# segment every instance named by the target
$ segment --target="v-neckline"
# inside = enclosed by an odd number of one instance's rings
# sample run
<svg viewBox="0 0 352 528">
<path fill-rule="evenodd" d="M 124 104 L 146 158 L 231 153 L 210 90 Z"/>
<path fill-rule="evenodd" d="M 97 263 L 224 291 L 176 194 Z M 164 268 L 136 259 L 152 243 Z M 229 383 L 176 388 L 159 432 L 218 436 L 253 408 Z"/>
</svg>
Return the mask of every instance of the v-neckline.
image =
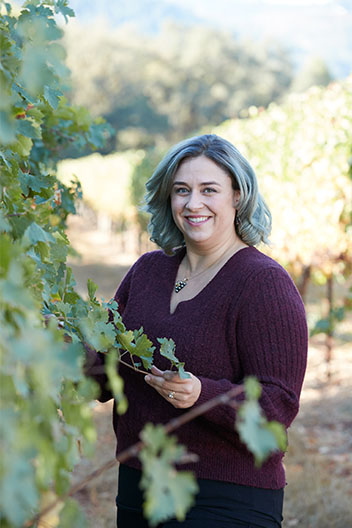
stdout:
<svg viewBox="0 0 352 528">
<path fill-rule="evenodd" d="M 240 249 L 230 256 L 224 263 L 221 267 L 211 279 L 198 293 L 189 299 L 186 299 L 177 303 L 175 308 L 173 312 L 171 312 L 171 300 L 176 279 L 179 267 L 186 253 L 186 249 L 184 248 L 176 255 L 178 258 L 175 262 L 175 267 L 174 272 L 172 277 L 171 288 L 168 294 L 168 313 L 171 318 L 177 312 L 178 308 L 181 304 L 189 303 L 197 298 L 216 280 L 219 275 L 225 268 L 231 260 L 244 250 L 251 248 L 253 246 L 247 246 Z"/>
</svg>

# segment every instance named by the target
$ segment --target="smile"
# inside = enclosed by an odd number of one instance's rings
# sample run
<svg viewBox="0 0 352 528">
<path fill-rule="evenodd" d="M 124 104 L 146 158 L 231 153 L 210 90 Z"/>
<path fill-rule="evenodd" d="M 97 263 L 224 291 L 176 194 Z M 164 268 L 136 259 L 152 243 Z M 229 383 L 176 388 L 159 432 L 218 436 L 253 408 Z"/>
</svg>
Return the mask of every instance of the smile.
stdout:
<svg viewBox="0 0 352 528">
<path fill-rule="evenodd" d="M 205 222 L 211 217 L 205 216 L 201 216 L 197 217 L 185 217 L 186 221 L 190 224 L 192 225 L 196 224 L 200 224 Z"/>
</svg>

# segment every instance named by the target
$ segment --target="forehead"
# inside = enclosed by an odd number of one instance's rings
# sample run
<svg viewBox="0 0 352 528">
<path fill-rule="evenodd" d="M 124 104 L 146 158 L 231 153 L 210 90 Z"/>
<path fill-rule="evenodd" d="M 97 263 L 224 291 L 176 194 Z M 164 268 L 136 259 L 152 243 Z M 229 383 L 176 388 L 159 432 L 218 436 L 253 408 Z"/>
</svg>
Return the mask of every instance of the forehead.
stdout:
<svg viewBox="0 0 352 528">
<path fill-rule="evenodd" d="M 208 181 L 222 181 L 225 179 L 230 179 L 228 173 L 218 165 L 210 159 L 203 155 L 193 158 L 187 158 L 181 162 L 174 176 L 174 181 L 177 180 L 186 181 L 187 179 L 195 177 L 203 179 L 204 178 Z"/>
</svg>

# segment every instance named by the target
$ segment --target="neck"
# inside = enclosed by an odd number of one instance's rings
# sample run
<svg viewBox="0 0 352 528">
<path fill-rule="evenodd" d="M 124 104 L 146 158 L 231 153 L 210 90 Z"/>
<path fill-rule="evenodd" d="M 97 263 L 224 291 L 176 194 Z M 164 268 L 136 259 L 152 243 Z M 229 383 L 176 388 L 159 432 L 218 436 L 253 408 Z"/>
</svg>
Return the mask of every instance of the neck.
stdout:
<svg viewBox="0 0 352 528">
<path fill-rule="evenodd" d="M 216 245 L 211 248 L 189 246 L 186 242 L 186 247 L 187 251 L 184 262 L 185 268 L 192 274 L 198 273 L 198 272 L 211 266 L 217 262 L 229 257 L 240 249 L 247 247 L 237 235 L 235 239 L 232 238 L 225 243 Z"/>
</svg>

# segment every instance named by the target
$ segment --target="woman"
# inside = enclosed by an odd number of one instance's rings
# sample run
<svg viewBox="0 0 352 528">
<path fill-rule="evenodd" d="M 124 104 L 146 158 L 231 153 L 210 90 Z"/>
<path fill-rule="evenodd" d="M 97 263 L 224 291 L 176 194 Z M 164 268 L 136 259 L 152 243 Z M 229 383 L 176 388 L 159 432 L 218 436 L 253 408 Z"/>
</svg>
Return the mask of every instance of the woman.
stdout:
<svg viewBox="0 0 352 528">
<path fill-rule="evenodd" d="M 115 295 L 127 329 L 142 328 L 156 346 L 158 337 L 174 338 L 178 358 L 184 362 L 191 378 L 181 379 L 167 371 L 167 361 L 161 358 L 145 378 L 121 365 L 119 371 L 125 380 L 125 392 L 129 402 L 128 413 L 118 418 L 113 414 L 119 452 L 138 440 L 138 435 L 145 422 L 163 423 L 241 383 L 245 376 L 255 375 L 263 386 L 260 404 L 269 420 L 277 420 L 288 427 L 297 413 L 300 393 L 306 365 L 307 331 L 304 307 L 292 280 L 280 265 L 253 247 L 267 240 L 271 225 L 271 215 L 258 191 L 254 170 L 232 144 L 215 135 L 204 135 L 183 141 L 168 152 L 147 183 L 146 209 L 151 215 L 150 225 L 151 237 L 163 250 L 146 253 L 132 266 Z M 285 477 L 281 453 L 276 453 L 259 468 L 255 467 L 253 458 L 234 431 L 236 411 L 229 407 L 219 406 L 177 430 L 178 440 L 199 457 L 199 462 L 184 466 L 196 473 L 200 490 L 195 503 L 183 524 L 188 528 L 254 527 L 269 528 L 281 526 Z M 137 458 L 120 467 L 118 506 L 118 528 L 148 526 L 142 515 L 142 497 L 138 487 L 140 468 Z M 181 523 L 169 520 L 162 527 L 173 528 Z M 104 389 L 102 400 L 112 396 Z M 102 360 L 97 356 L 95 366 Z"/>
</svg>

